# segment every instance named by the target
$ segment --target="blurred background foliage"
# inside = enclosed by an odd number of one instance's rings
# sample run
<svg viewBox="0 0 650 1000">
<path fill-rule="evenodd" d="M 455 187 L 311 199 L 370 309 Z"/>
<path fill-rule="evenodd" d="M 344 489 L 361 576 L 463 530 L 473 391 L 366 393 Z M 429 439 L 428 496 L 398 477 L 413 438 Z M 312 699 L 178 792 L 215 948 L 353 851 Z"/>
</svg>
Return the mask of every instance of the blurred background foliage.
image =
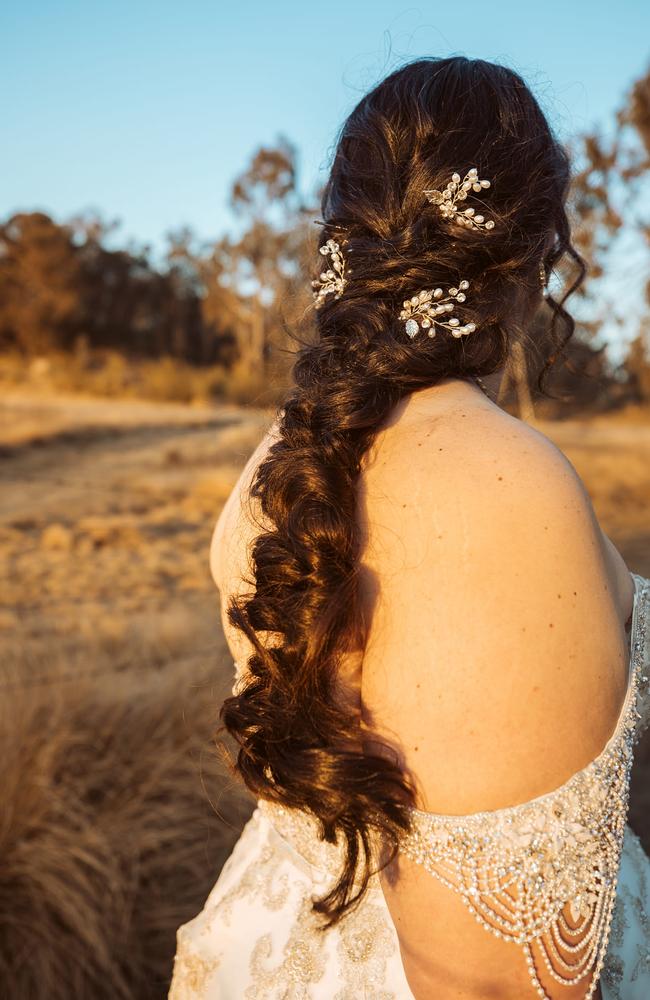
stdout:
<svg viewBox="0 0 650 1000">
<path fill-rule="evenodd" d="M 9 382 L 29 381 L 107 395 L 133 395 L 186 402 L 220 400 L 274 404 L 288 384 L 294 333 L 310 336 L 311 297 L 308 276 L 315 265 L 315 220 L 319 218 L 318 191 L 306 200 L 300 195 L 297 149 L 282 136 L 273 147 L 260 147 L 232 186 L 230 202 L 240 222 L 239 236 L 199 242 L 189 227 L 168 233 L 162 261 L 154 263 L 147 249 L 108 249 L 105 242 L 117 225 L 86 214 L 59 223 L 43 212 L 15 213 L 0 225 L 0 377 Z M 650 400 L 650 214 L 644 210 L 650 190 L 650 73 L 633 85 L 606 134 L 594 131 L 576 137 L 571 151 L 577 168 L 570 198 L 576 244 L 588 263 L 588 277 L 578 300 L 569 301 L 578 319 L 577 334 L 551 384 L 562 403 L 540 402 L 542 416 L 567 416 L 579 410 L 607 410 Z M 608 336 L 625 318 L 626 296 L 607 294 L 608 263 L 630 237 L 642 242 L 647 254 L 640 276 L 645 285 L 643 312 L 635 318 L 636 334 L 627 341 L 623 357 L 612 355 Z M 508 393 L 526 417 L 532 408 L 525 369 L 515 373 Z"/>
</svg>

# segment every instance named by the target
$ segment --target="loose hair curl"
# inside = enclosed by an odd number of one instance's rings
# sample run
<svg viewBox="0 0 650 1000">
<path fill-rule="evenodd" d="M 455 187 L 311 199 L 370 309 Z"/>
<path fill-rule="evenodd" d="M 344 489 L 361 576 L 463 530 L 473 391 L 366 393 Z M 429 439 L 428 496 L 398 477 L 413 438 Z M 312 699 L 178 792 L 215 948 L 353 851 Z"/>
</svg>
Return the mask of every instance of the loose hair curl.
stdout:
<svg viewBox="0 0 650 1000">
<path fill-rule="evenodd" d="M 329 928 L 360 901 L 369 881 L 372 836 L 381 835 L 386 865 L 394 858 L 416 797 L 412 777 L 400 768 L 394 748 L 378 740 L 361 739 L 360 719 L 338 699 L 336 684 L 341 655 L 364 648 L 368 628 L 359 597 L 359 541 L 355 488 L 363 457 L 381 424 L 401 398 L 450 376 L 467 377 L 492 373 L 506 364 L 515 336 L 540 352 L 541 343 L 531 341 L 521 320 L 540 299 L 539 264 L 549 273 L 565 254 L 574 259 L 579 274 L 559 302 L 547 297 L 551 320 L 537 386 L 543 392 L 547 373 L 573 333 L 573 322 L 562 304 L 582 279 L 584 266 L 572 246 L 565 204 L 570 176 L 569 161 L 524 82 L 513 70 L 481 60 L 421 58 L 392 73 L 363 98 L 344 123 L 323 195 L 321 240 L 344 237 L 349 281 L 340 299 L 329 295 L 316 315 L 318 337 L 296 353 L 292 385 L 278 417 L 278 437 L 257 469 L 249 492 L 272 527 L 258 534 L 251 550 L 254 592 L 230 599 L 227 616 L 254 645 L 241 688 L 222 703 L 221 720 L 238 745 L 235 768 L 253 795 L 308 812 L 318 819 L 322 838 L 333 843 L 341 835 L 345 846 L 342 872 L 330 891 L 312 904 Z M 458 339 L 440 331 L 434 340 L 423 334 L 410 343 L 398 316 L 403 300 L 421 289 L 458 284 L 464 277 L 471 282 L 462 321 L 474 320 L 477 332 Z M 423 197 L 424 188 L 443 188 L 455 170 L 464 173 L 472 166 L 492 182 L 486 209 L 496 228 L 486 234 L 450 223 Z M 276 635 L 275 645 L 261 642 L 260 631 Z"/>
</svg>

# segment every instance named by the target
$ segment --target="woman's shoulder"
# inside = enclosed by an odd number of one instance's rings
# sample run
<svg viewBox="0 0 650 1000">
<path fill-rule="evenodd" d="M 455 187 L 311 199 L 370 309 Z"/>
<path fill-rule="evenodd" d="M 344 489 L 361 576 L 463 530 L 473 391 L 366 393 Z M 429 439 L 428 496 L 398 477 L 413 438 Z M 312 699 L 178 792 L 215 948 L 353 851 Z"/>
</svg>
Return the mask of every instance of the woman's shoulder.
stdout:
<svg viewBox="0 0 650 1000">
<path fill-rule="evenodd" d="M 593 758 L 607 739 L 620 709 L 626 683 L 623 605 L 607 561 L 607 549 L 586 490 L 572 464 L 544 434 L 504 414 L 462 404 L 407 429 L 408 451 L 389 459 L 381 477 L 369 489 L 366 508 L 368 544 L 365 559 L 372 626 L 363 666 L 362 699 L 367 718 L 402 746 L 404 761 L 420 779 L 426 809 L 454 813 L 496 808 L 546 792 Z"/>
<path fill-rule="evenodd" d="M 360 513 L 368 546 L 378 559 L 381 551 L 391 558 L 391 540 L 403 552 L 429 550 L 452 565 L 455 552 L 471 549 L 486 556 L 485 547 L 507 559 L 510 548 L 548 551 L 569 540 L 605 548 L 605 542 L 588 492 L 570 460 L 545 434 L 486 401 L 464 398 L 448 400 L 444 405 L 423 406 L 379 432 L 363 463 L 359 489 Z"/>
<path fill-rule="evenodd" d="M 408 468 L 411 479 L 419 478 L 424 485 L 445 475 L 439 486 L 444 490 L 445 483 L 480 480 L 502 494 L 505 489 L 525 489 L 542 477 L 553 476 L 553 483 L 563 481 L 589 501 L 587 492 L 576 470 L 566 455 L 542 430 L 513 416 L 488 400 L 464 394 L 439 401 L 431 399 L 412 408 L 407 407 L 380 430 L 371 448 L 365 471 L 368 478 L 404 481 L 404 473 Z"/>
<path fill-rule="evenodd" d="M 523 522 L 528 543 L 548 552 L 567 537 L 579 545 L 596 547 L 602 557 L 604 570 L 616 593 L 621 613 L 632 605 L 633 585 L 626 563 L 599 523 L 589 492 L 571 460 L 544 431 L 509 414 L 482 396 L 467 393 L 437 401 L 434 396 L 412 408 L 408 407 L 378 434 L 363 466 L 361 489 L 361 515 L 365 522 L 366 536 L 371 546 L 373 533 L 398 532 L 401 547 L 408 544 L 409 532 L 417 549 L 429 524 L 445 525 L 437 540 L 451 559 L 460 532 L 477 543 L 483 534 L 507 548 L 524 541 L 513 530 Z"/>
</svg>

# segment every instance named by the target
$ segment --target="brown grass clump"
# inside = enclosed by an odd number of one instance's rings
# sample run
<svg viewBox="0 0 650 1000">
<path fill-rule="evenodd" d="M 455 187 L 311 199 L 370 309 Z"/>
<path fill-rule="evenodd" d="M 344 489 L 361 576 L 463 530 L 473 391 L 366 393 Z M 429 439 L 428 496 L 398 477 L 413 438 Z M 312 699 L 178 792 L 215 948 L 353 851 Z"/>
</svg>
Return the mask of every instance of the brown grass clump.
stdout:
<svg viewBox="0 0 650 1000">
<path fill-rule="evenodd" d="M 3 806 L 0 816 L 0 994 L 18 1000 L 143 1000 L 166 997 L 174 953 L 176 928 L 200 909 L 251 808 L 210 747 L 209 734 L 216 724 L 217 694 L 208 687 L 170 669 L 106 673 L 79 681 L 21 686 L 19 670 L 2 679 L 0 750 L 3 763 Z"/>
</svg>

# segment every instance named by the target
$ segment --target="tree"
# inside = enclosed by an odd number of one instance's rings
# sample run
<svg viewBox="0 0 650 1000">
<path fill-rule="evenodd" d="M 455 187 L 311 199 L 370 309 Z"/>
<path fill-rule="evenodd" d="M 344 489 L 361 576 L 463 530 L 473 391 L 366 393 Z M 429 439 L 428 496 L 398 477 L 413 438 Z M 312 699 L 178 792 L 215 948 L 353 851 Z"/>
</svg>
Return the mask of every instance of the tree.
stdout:
<svg viewBox="0 0 650 1000">
<path fill-rule="evenodd" d="M 636 402 L 648 404 L 650 400 L 650 324 L 642 329 L 631 343 L 626 356 L 624 364 L 633 396 Z"/>
<path fill-rule="evenodd" d="M 236 241 L 224 240 L 215 249 L 222 262 L 224 281 L 240 292 L 238 334 L 243 356 L 247 361 L 252 374 L 266 373 L 271 335 L 275 333 L 281 343 L 285 316 L 283 308 L 289 294 L 295 290 L 295 273 L 301 273 L 300 267 L 305 230 L 302 224 L 306 210 L 298 189 L 297 153 L 294 146 L 282 136 L 275 147 L 260 147 L 254 155 L 249 166 L 234 183 L 231 195 L 231 206 L 247 225 L 242 234 Z"/>
<path fill-rule="evenodd" d="M 0 343 L 5 347 L 16 347 L 28 354 L 42 353 L 56 346 L 70 346 L 79 331 L 82 314 L 80 299 L 81 272 L 78 248 L 74 245 L 71 227 L 57 225 L 45 212 L 15 214 L 0 227 Z"/>
</svg>

